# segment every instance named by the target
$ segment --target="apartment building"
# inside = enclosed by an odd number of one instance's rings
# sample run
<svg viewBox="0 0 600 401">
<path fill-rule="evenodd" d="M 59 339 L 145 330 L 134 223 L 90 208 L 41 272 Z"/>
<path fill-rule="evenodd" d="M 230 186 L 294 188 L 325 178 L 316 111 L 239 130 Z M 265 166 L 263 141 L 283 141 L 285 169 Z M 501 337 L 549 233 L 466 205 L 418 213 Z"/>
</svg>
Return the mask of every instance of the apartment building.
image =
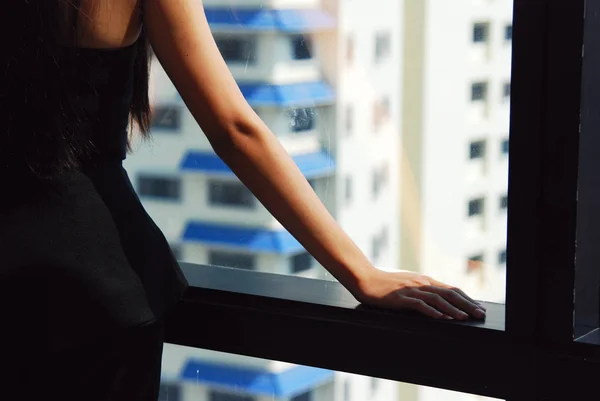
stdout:
<svg viewBox="0 0 600 401">
<path fill-rule="evenodd" d="M 512 0 L 463 0 L 450 2 L 442 0 L 405 0 L 404 90 L 401 183 L 402 188 L 401 237 L 400 255 L 403 268 L 422 272 L 456 284 L 480 299 L 503 302 L 505 293 L 506 229 L 511 42 L 512 38 Z"/>
</svg>

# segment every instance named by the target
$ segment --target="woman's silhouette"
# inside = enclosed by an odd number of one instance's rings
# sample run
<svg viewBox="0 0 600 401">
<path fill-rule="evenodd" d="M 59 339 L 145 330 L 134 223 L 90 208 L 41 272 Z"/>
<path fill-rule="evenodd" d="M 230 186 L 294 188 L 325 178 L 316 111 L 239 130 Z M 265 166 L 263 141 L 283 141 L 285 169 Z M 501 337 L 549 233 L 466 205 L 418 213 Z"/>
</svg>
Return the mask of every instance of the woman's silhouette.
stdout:
<svg viewBox="0 0 600 401">
<path fill-rule="evenodd" d="M 457 289 L 416 273 L 378 271 L 338 226 L 275 137 L 245 101 L 213 41 L 200 0 L 3 0 L 0 6 L 5 25 L 13 29 L 3 42 L 0 82 L 0 178 L 3 190 L 0 194 L 0 290 L 3 356 L 0 361 L 3 397 L 14 390 L 16 399 L 35 399 L 48 396 L 82 400 L 149 400 L 157 398 L 162 348 L 162 320 L 183 294 L 187 285 L 163 235 L 143 209 L 121 164 L 128 149 L 128 128 L 135 122 L 144 136 L 149 136 L 148 65 L 150 45 L 216 152 L 286 229 L 362 303 L 386 308 L 415 310 L 434 318 L 484 318 L 483 307 Z"/>
</svg>

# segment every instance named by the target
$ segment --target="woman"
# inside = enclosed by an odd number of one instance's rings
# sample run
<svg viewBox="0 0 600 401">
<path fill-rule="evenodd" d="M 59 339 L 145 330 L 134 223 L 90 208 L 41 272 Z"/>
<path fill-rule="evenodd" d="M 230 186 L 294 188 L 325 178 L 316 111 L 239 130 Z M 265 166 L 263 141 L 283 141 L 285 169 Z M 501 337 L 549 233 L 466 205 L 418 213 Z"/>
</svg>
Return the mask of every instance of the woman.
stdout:
<svg viewBox="0 0 600 401">
<path fill-rule="evenodd" d="M 248 188 L 333 276 L 363 303 L 391 309 L 412 309 L 431 317 L 451 319 L 484 318 L 484 308 L 459 290 L 419 274 L 384 272 L 376 269 L 338 226 L 275 137 L 246 102 L 213 41 L 200 0 L 3 0 L 4 24 L 16 27 L 3 51 L 3 73 L 0 77 L 1 114 L 4 127 L 0 134 L 0 177 L 6 190 L 0 198 L 0 243 L 3 259 L 0 269 L 0 297 L 4 319 L 2 344 L 7 347 L 2 363 L 3 392 L 14 390 L 24 400 L 52 394 L 63 399 L 110 400 L 149 400 L 157 398 L 162 348 L 162 320 L 185 292 L 186 283 L 161 232 L 143 209 L 122 166 L 128 147 L 127 128 L 133 120 L 147 138 L 149 121 L 148 80 L 148 49 L 150 45 L 216 152 Z"/>
</svg>

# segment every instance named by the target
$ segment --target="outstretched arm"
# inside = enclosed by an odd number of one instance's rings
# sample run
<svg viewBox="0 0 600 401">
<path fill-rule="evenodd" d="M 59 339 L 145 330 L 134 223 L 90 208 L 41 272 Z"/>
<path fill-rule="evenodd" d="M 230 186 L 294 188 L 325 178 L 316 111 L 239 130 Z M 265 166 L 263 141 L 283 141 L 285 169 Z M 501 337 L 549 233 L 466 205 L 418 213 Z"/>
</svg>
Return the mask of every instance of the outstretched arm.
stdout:
<svg viewBox="0 0 600 401">
<path fill-rule="evenodd" d="M 459 319 L 466 318 L 464 311 L 476 317 L 484 317 L 476 310 L 481 306 L 458 290 L 415 273 L 387 273 L 374 268 L 367 258 L 334 220 L 278 140 L 247 103 L 214 42 L 204 11 L 202 0 L 146 0 L 145 22 L 155 54 L 179 92 L 190 111 L 208 138 L 215 152 L 273 215 L 313 256 L 361 302 L 390 308 L 413 309 L 436 318 L 447 316 Z"/>
</svg>

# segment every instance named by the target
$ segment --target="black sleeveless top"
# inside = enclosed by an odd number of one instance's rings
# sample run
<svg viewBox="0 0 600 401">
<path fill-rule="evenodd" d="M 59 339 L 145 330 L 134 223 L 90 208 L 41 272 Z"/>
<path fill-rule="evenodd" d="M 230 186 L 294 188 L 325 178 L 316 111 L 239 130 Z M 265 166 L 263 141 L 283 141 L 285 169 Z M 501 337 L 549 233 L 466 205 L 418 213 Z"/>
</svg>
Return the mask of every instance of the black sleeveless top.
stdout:
<svg viewBox="0 0 600 401">
<path fill-rule="evenodd" d="M 93 144 L 93 156 L 84 162 L 80 170 L 63 174 L 53 179 L 51 185 L 38 186 L 34 183 L 25 183 L 22 189 L 10 188 L 10 193 L 21 194 L 18 201 L 2 205 L 0 213 L 0 300 L 5 302 L 0 308 L 10 308 L 14 315 L 30 315 L 39 321 L 39 341 L 46 347 L 55 350 L 84 343 L 100 336 L 111 335 L 125 329 L 163 318 L 170 308 L 178 302 L 186 289 L 187 284 L 164 236 L 143 208 L 122 165 L 126 152 L 129 107 L 133 91 L 133 65 L 136 45 L 118 49 L 101 49 L 65 48 L 61 51 L 77 52 L 80 73 L 64 89 L 86 112 L 90 120 L 81 133 Z M 5 197 L 8 193 L 5 188 L 0 197 Z"/>
</svg>

